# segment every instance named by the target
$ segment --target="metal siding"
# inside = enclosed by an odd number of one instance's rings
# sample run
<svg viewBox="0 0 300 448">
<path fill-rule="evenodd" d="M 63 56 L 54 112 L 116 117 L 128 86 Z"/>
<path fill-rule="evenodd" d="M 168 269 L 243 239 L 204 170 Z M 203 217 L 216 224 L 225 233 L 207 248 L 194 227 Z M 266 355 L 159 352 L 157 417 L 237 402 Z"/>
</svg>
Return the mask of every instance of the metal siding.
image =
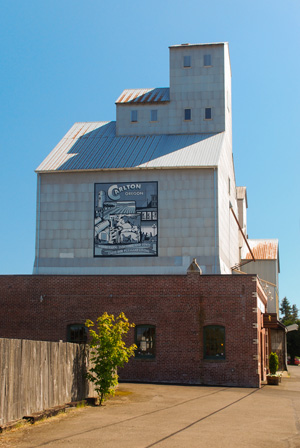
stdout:
<svg viewBox="0 0 300 448">
<path fill-rule="evenodd" d="M 99 122 L 97 123 L 76 123 L 42 163 L 37 168 L 36 172 L 107 169 L 130 168 L 168 168 L 210 166 L 217 166 L 219 161 L 224 139 L 224 133 L 212 134 L 135 136 L 115 137 L 115 122 Z"/>
</svg>

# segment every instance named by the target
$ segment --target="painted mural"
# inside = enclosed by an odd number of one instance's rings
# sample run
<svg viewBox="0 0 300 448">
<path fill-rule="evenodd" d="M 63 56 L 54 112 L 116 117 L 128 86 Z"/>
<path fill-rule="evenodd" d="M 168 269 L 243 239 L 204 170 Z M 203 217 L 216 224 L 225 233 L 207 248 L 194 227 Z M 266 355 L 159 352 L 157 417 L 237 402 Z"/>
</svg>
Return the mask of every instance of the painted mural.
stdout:
<svg viewBox="0 0 300 448">
<path fill-rule="evenodd" d="M 157 182 L 135 182 L 123 183 L 99 183 L 95 184 L 94 222 L 94 257 L 129 256 L 157 256 L 158 224 L 158 213 Z"/>
</svg>

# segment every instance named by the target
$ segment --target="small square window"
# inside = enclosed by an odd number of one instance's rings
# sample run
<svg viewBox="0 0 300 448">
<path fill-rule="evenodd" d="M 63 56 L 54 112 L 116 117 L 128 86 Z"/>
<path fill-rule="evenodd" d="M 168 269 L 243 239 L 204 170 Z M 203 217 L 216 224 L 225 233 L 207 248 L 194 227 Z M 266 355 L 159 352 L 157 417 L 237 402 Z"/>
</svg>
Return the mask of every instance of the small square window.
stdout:
<svg viewBox="0 0 300 448">
<path fill-rule="evenodd" d="M 187 67 L 191 67 L 191 56 L 184 56 L 184 67 L 189 68 Z"/>
<path fill-rule="evenodd" d="M 191 109 L 185 109 L 184 112 L 184 120 L 189 121 L 191 120 Z"/>
<path fill-rule="evenodd" d="M 206 54 L 205 56 L 204 54 L 204 66 L 211 66 L 211 56 L 210 54 Z"/>
<path fill-rule="evenodd" d="M 137 348 L 135 354 L 136 357 L 149 358 L 155 358 L 155 327 L 152 325 L 139 325 L 135 327 L 135 341 Z"/>
<path fill-rule="evenodd" d="M 211 108 L 205 108 L 205 120 L 211 120 L 212 118 L 212 112 Z"/>
<path fill-rule="evenodd" d="M 156 110 L 151 110 L 150 117 L 150 121 L 157 121 L 158 111 Z"/>
<path fill-rule="evenodd" d="M 86 343 L 87 341 L 87 326 L 86 328 L 84 324 L 72 324 L 67 326 L 67 342 L 78 343 Z"/>
<path fill-rule="evenodd" d="M 137 122 L 138 120 L 138 115 L 137 110 L 132 110 L 131 113 L 131 122 Z"/>
</svg>

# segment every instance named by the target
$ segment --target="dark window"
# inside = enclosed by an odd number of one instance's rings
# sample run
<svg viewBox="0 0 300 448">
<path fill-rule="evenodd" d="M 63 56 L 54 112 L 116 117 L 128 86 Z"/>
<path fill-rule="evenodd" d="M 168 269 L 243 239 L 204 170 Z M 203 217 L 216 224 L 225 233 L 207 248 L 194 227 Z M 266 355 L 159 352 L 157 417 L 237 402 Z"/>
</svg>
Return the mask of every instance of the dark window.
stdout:
<svg viewBox="0 0 300 448">
<path fill-rule="evenodd" d="M 137 110 L 132 110 L 131 113 L 131 122 L 137 122 L 138 120 L 138 115 Z"/>
<path fill-rule="evenodd" d="M 211 66 L 211 56 L 210 54 L 206 54 L 205 56 L 204 54 L 204 66 Z"/>
<path fill-rule="evenodd" d="M 157 121 L 157 115 L 158 117 L 157 110 L 151 110 L 150 119 L 150 121 Z"/>
<path fill-rule="evenodd" d="M 191 67 L 191 56 L 184 56 L 184 67 Z"/>
<path fill-rule="evenodd" d="M 135 357 L 151 358 L 155 357 L 155 327 L 151 325 L 139 325 L 135 327 L 135 342 L 137 346 L 137 349 L 135 353 Z"/>
<path fill-rule="evenodd" d="M 212 112 L 211 108 L 205 108 L 205 119 L 208 120 L 212 119 Z"/>
<path fill-rule="evenodd" d="M 208 326 L 204 327 L 204 358 L 209 359 L 225 359 L 225 327 L 221 326 L 215 326 L 211 325 L 213 326 Z"/>
<path fill-rule="evenodd" d="M 184 112 L 184 119 L 188 121 L 191 120 L 191 109 L 185 109 Z"/>
<path fill-rule="evenodd" d="M 87 341 L 87 329 L 84 324 L 72 324 L 67 326 L 67 342 L 78 343 L 86 343 Z"/>
</svg>

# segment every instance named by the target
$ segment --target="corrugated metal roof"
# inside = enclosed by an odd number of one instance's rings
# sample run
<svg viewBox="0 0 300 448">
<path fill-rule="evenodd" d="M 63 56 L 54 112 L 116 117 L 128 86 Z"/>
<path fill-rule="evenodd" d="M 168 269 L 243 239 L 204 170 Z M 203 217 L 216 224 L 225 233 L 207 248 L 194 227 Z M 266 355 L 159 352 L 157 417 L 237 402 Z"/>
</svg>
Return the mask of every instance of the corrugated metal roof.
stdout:
<svg viewBox="0 0 300 448">
<path fill-rule="evenodd" d="M 227 42 L 214 42 L 212 43 L 196 43 L 192 44 L 190 43 L 186 43 L 169 46 L 169 48 L 174 48 L 191 47 L 198 47 L 198 46 L 202 47 L 206 46 L 221 45 L 225 45 L 229 43 Z"/>
<path fill-rule="evenodd" d="M 125 136 L 115 137 L 115 122 L 99 122 L 97 123 L 75 123 L 65 136 L 39 166 L 36 172 L 86 170 L 96 170 L 130 168 L 156 168 L 203 167 L 213 167 L 218 165 L 224 139 L 224 133 L 210 134 L 169 135 Z"/>
<path fill-rule="evenodd" d="M 116 104 L 122 104 L 149 103 L 166 102 L 170 101 L 169 88 L 150 88 L 146 89 L 125 89 L 116 101 Z"/>
<path fill-rule="evenodd" d="M 256 260 L 274 260 L 278 259 L 278 239 L 249 239 L 248 242 Z M 246 246 L 242 252 L 242 259 L 252 259 L 252 257 Z"/>
</svg>

